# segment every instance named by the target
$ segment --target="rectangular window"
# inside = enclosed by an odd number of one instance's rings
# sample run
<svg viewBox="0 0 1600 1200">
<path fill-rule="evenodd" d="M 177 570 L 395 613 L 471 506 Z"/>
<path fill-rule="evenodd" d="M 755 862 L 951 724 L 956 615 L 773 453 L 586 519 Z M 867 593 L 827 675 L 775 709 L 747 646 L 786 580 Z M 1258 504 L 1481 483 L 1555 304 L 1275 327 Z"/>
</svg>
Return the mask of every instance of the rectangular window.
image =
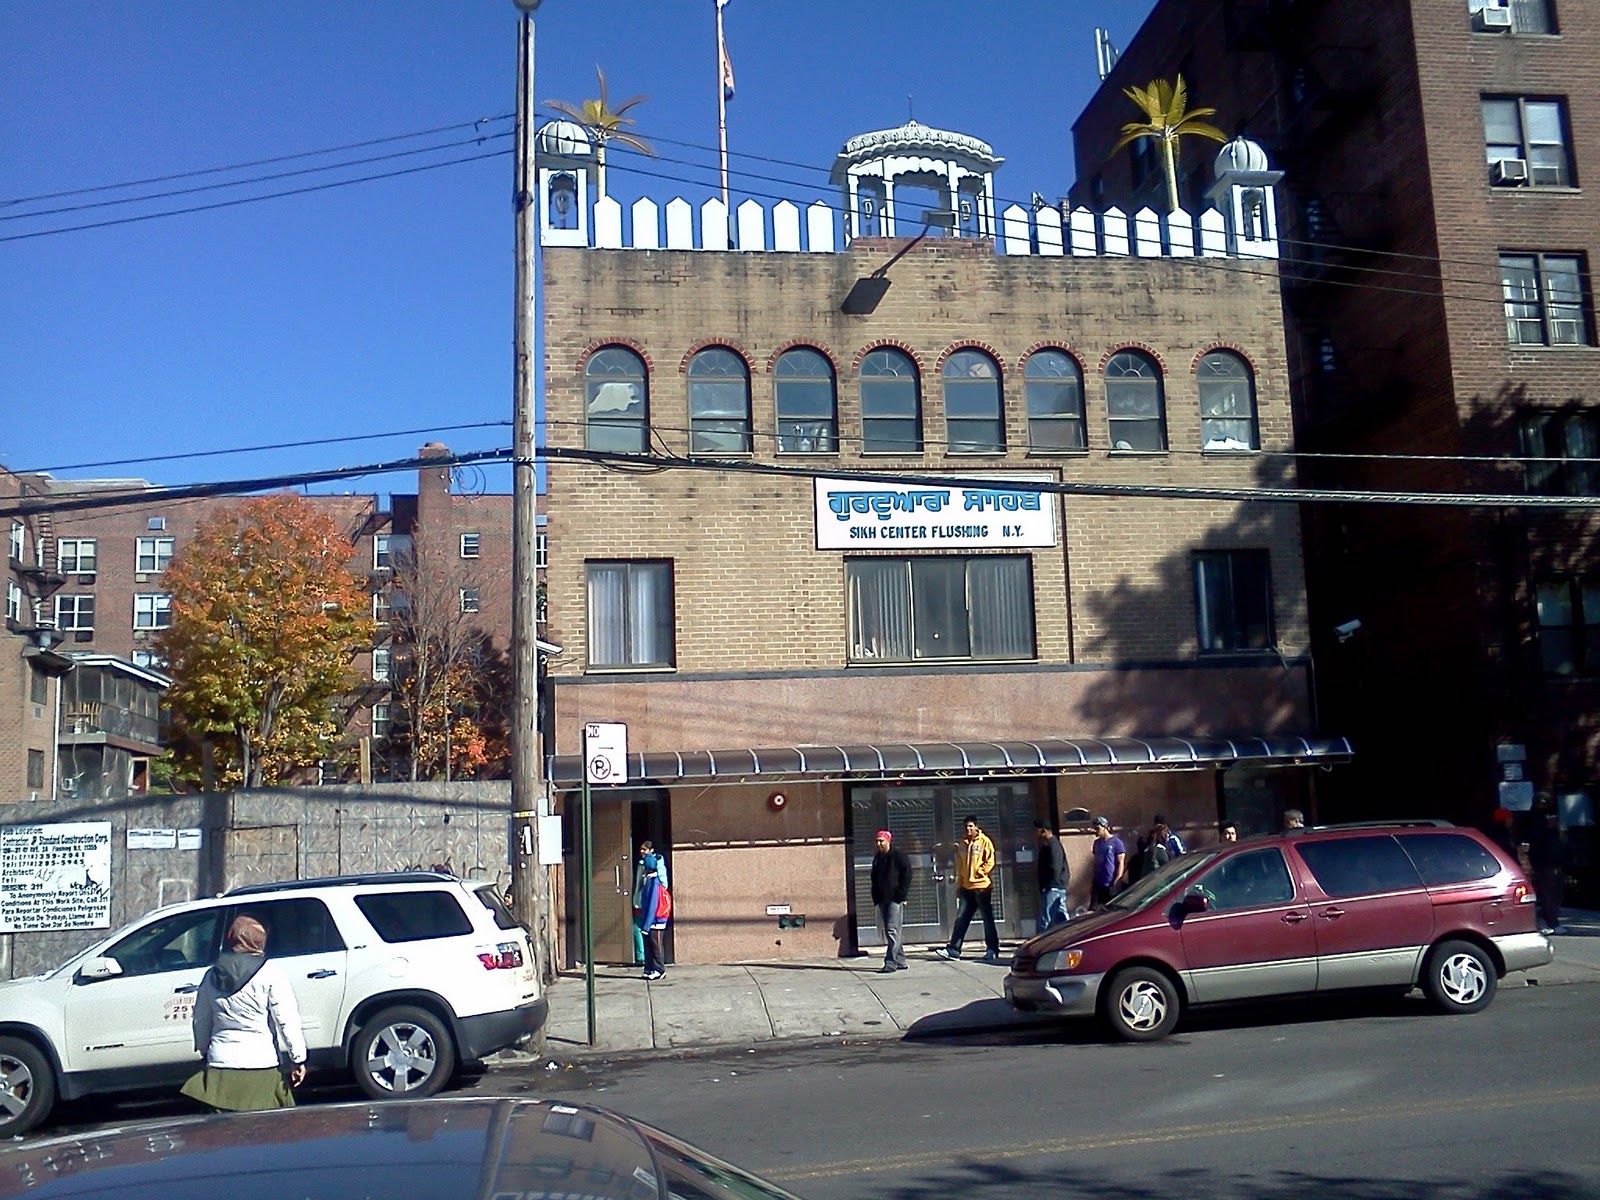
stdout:
<svg viewBox="0 0 1600 1200">
<path fill-rule="evenodd" d="M 43 751 L 31 749 L 27 753 L 27 779 L 26 786 L 30 789 L 37 790 L 44 788 L 45 766 L 45 756 Z"/>
<path fill-rule="evenodd" d="M 134 665 L 145 668 L 158 671 L 166 671 L 168 664 L 164 657 L 152 651 L 145 649 L 136 649 L 131 652 L 130 659 Z"/>
<path fill-rule="evenodd" d="M 466 935 L 472 932 L 471 920 L 450 892 L 429 890 L 364 894 L 356 896 L 355 903 L 384 942 L 395 943 Z"/>
<path fill-rule="evenodd" d="M 136 572 L 150 574 L 163 572 L 173 556 L 175 543 L 174 537 L 141 537 L 136 539 Z"/>
<path fill-rule="evenodd" d="M 535 564 L 536 570 L 546 570 L 548 566 L 548 533 L 540 532 L 535 535 Z"/>
<path fill-rule="evenodd" d="M 479 613 L 480 597 L 479 589 L 473 588 L 461 588 L 460 593 L 460 612 L 465 613 Z"/>
<path fill-rule="evenodd" d="M 1535 494 L 1587 496 L 1600 495 L 1600 433 L 1595 414 L 1584 412 L 1544 412 L 1525 413 L 1521 418 L 1520 429 L 1526 490 Z"/>
<path fill-rule="evenodd" d="M 1551 0 L 1468 0 L 1468 10 L 1473 15 L 1472 27 L 1476 32 L 1554 35 L 1558 32 Z"/>
<path fill-rule="evenodd" d="M 92 632 L 94 628 L 95 610 L 95 598 L 92 594 L 76 593 L 56 596 L 56 609 L 57 625 L 60 630 L 70 632 Z"/>
<path fill-rule="evenodd" d="M 627 562 L 591 562 L 586 565 L 588 604 L 588 657 L 590 666 L 603 667 L 673 666 L 675 661 L 673 573 L 671 561 L 631 561 Z"/>
<path fill-rule="evenodd" d="M 19 563 L 25 562 L 26 545 L 26 529 L 22 522 L 13 519 L 10 527 L 8 553 L 10 560 Z"/>
<path fill-rule="evenodd" d="M 1499 259 L 1508 339 L 1512 345 L 1595 345 L 1586 259 L 1582 255 L 1529 252 L 1503 252 Z"/>
<path fill-rule="evenodd" d="M 1565 101 L 1553 98 L 1541 99 L 1513 96 L 1483 96 L 1481 102 L 1487 158 L 1491 183 L 1498 186 L 1572 186 L 1576 183 L 1569 150 Z"/>
<path fill-rule="evenodd" d="M 1196 552 L 1193 557 L 1197 612 L 1197 636 L 1201 653 L 1267 650 L 1274 646 L 1269 555 L 1261 550 Z"/>
<path fill-rule="evenodd" d="M 386 593 L 380 592 L 374 594 L 372 598 L 372 618 L 376 624 L 385 625 L 391 621 L 393 609 L 389 597 Z"/>
<path fill-rule="evenodd" d="M 1600 579 L 1569 578 L 1539 582 L 1535 593 L 1539 647 L 1543 669 L 1546 673 L 1561 676 L 1591 676 L 1600 674 Z"/>
<path fill-rule="evenodd" d="M 168 628 L 171 624 L 171 608 L 172 596 L 165 594 L 134 594 L 134 616 L 133 627 L 137 630 L 155 630 Z"/>
<path fill-rule="evenodd" d="M 371 732 L 374 739 L 381 740 L 387 737 L 390 731 L 391 721 L 391 710 L 389 704 L 380 702 L 372 705 L 371 710 Z"/>
<path fill-rule="evenodd" d="M 48 701 L 48 676 L 42 671 L 35 667 L 30 670 L 30 702 L 40 706 Z"/>
<path fill-rule="evenodd" d="M 900 662 L 961 659 L 1027 659 L 1035 656 L 1033 591 L 1029 556 L 986 556 L 969 558 L 934 556 L 846 559 L 850 660 L 856 662 Z"/>
<path fill-rule="evenodd" d="M 476 532 L 462 532 L 460 536 L 460 557 L 464 559 L 474 559 L 480 557 L 480 534 Z"/>
<path fill-rule="evenodd" d="M 391 558 L 391 536 L 387 534 L 375 534 L 373 540 L 373 566 L 375 570 L 389 569 L 392 565 Z"/>
<path fill-rule="evenodd" d="M 95 574 L 97 569 L 97 540 L 93 538 L 62 538 L 57 541 L 57 572 L 64 575 Z"/>
<path fill-rule="evenodd" d="M 388 646 L 373 648 L 371 659 L 371 669 L 372 679 L 376 682 L 388 682 L 391 676 L 392 651 Z"/>
<path fill-rule="evenodd" d="M 8 579 L 6 586 L 6 600 L 5 617 L 7 621 L 21 624 L 24 604 L 24 594 L 20 586 L 13 580 Z"/>
</svg>

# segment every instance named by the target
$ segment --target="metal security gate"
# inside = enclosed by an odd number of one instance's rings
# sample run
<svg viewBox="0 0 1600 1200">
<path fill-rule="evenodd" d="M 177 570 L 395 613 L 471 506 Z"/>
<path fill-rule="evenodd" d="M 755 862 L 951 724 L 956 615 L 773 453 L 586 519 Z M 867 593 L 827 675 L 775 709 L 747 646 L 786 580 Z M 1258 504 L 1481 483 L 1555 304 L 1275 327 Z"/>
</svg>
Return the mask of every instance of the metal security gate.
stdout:
<svg viewBox="0 0 1600 1200">
<path fill-rule="evenodd" d="M 883 944 L 870 894 L 870 873 L 876 830 L 888 829 L 912 863 L 912 883 L 903 920 L 906 943 L 948 942 L 956 914 L 955 854 L 966 816 L 973 816 L 996 846 L 993 904 L 997 926 L 1002 939 L 1032 935 L 1039 905 L 1033 870 L 1035 800 L 1026 783 L 983 783 L 951 786 L 910 785 L 854 788 L 851 795 L 851 861 L 858 947 Z M 981 922 L 966 935 L 982 944 Z"/>
</svg>

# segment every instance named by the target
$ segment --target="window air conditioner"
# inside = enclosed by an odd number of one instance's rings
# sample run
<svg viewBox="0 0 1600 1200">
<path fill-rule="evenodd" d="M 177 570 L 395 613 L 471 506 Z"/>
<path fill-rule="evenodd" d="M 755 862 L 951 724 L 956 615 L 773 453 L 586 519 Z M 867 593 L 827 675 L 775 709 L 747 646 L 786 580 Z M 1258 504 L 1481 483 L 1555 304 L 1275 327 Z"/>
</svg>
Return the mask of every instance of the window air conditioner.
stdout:
<svg viewBox="0 0 1600 1200">
<path fill-rule="evenodd" d="M 1495 186 L 1526 186 L 1530 182 L 1527 160 L 1519 158 L 1498 159 L 1491 164 L 1491 183 Z"/>
<path fill-rule="evenodd" d="M 1511 9 L 1503 5 L 1495 4 L 1484 7 L 1473 14 L 1473 29 L 1478 32 L 1509 32 L 1513 26 L 1513 19 Z"/>
</svg>

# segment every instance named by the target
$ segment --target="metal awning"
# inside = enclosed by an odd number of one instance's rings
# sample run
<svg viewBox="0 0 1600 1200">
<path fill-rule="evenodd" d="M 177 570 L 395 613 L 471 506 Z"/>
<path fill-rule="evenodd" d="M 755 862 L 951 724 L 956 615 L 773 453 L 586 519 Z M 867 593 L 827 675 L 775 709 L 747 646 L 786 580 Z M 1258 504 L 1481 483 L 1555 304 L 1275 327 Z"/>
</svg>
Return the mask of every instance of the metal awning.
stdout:
<svg viewBox="0 0 1600 1200">
<path fill-rule="evenodd" d="M 1128 737 L 831 745 L 635 753 L 627 755 L 627 775 L 630 782 L 656 784 L 817 779 L 891 780 L 1051 775 L 1059 773 L 1190 769 L 1245 764 L 1265 766 L 1315 765 L 1346 761 L 1353 755 L 1348 739 L 1277 735 L 1233 738 Z M 582 783 L 582 762 L 578 755 L 555 756 L 547 775 L 556 788 L 575 788 Z"/>
</svg>

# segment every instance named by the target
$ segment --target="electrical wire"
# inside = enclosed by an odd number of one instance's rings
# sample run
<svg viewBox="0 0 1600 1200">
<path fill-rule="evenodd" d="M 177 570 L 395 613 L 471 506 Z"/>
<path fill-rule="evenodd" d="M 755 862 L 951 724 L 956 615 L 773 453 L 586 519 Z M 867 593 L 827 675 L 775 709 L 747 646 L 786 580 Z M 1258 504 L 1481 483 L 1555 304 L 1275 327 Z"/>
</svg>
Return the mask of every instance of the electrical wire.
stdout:
<svg viewBox="0 0 1600 1200">
<path fill-rule="evenodd" d="M 232 164 L 191 170 L 141 179 L 4 199 L 0 199 L 0 208 L 46 200 L 94 194 L 117 189 L 143 186 L 248 169 L 334 153 L 340 153 L 468 128 L 478 128 L 484 125 L 513 118 L 515 114 L 506 113 L 473 121 L 461 122 L 314 150 L 302 151 Z"/>
<path fill-rule="evenodd" d="M 64 471 L 76 471 L 106 467 L 168 462 L 288 449 L 298 449 L 398 437 L 496 427 L 506 427 L 512 423 L 508 419 L 451 425 L 422 427 L 365 434 L 303 440 L 220 449 L 46 466 L 14 471 L 13 474 L 45 474 Z"/>
</svg>

